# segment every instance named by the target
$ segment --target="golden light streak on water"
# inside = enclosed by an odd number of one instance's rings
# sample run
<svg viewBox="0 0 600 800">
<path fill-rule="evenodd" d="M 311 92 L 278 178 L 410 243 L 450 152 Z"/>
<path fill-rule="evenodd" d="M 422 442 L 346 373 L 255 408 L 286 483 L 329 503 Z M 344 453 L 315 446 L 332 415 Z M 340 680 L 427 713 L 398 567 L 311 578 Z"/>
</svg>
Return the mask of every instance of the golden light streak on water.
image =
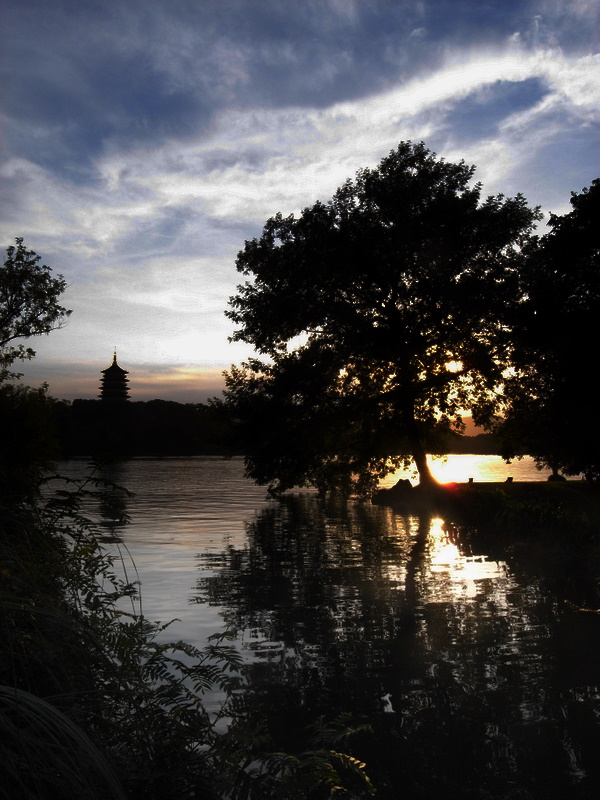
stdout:
<svg viewBox="0 0 600 800">
<path fill-rule="evenodd" d="M 452 529 L 441 519 L 432 519 L 428 539 L 428 554 L 429 580 L 426 580 L 430 596 L 430 602 L 449 602 L 477 597 L 481 591 L 481 582 L 491 580 L 495 582 L 499 592 L 506 579 L 506 566 L 505 562 L 488 561 L 485 555 L 469 556 L 463 554 L 453 540 Z"/>
</svg>

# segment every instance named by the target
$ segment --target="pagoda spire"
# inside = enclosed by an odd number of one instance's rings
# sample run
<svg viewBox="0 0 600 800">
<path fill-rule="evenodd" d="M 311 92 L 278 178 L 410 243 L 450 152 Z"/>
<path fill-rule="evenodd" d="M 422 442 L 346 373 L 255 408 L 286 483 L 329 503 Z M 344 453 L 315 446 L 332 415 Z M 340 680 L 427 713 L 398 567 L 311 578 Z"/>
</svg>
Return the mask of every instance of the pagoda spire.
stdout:
<svg viewBox="0 0 600 800">
<path fill-rule="evenodd" d="M 114 403 L 125 402 L 129 399 L 128 380 L 127 376 L 128 372 L 120 367 L 117 362 L 117 351 L 115 347 L 111 365 L 107 368 L 101 371 L 102 375 L 101 381 L 99 398 L 104 401 Z"/>
</svg>

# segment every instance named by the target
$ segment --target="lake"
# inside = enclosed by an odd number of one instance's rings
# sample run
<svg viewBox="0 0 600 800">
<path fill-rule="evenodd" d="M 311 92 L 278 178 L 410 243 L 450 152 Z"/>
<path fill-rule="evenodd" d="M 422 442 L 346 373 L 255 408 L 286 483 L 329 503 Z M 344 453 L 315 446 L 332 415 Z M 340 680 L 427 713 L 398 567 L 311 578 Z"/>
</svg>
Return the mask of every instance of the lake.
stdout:
<svg viewBox="0 0 600 800">
<path fill-rule="evenodd" d="M 401 516 L 384 507 L 319 500 L 313 492 L 296 493 L 279 501 L 265 499 L 265 490 L 244 479 L 240 459 L 191 458 L 154 460 L 134 459 L 111 467 L 108 477 L 136 494 L 125 506 L 132 523 L 116 529 L 140 576 L 144 615 L 157 620 L 179 619 L 162 636 L 202 645 L 214 631 L 233 630 L 246 663 L 248 702 L 264 717 L 278 749 L 296 747 L 306 726 L 321 715 L 330 720 L 344 712 L 373 729 L 354 745 L 385 800 L 399 797 L 524 798 L 592 798 L 600 792 L 600 613 L 577 611 L 578 607 L 598 608 L 599 552 L 576 546 L 577 530 L 566 541 L 508 531 L 500 537 L 485 531 L 456 531 L 443 520 Z M 508 465 L 495 456 L 449 456 L 442 480 L 540 480 L 530 458 Z M 61 464 L 61 472 L 77 476 L 86 470 L 84 461 Z"/>
</svg>

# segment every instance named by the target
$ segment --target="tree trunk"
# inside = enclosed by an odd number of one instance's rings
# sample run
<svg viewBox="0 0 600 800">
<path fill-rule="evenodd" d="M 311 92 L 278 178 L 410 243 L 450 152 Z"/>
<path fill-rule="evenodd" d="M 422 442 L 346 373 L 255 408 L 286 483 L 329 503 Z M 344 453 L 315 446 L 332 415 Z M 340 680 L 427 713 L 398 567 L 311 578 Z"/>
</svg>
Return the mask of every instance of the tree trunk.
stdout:
<svg viewBox="0 0 600 800">
<path fill-rule="evenodd" d="M 404 428 L 419 477 L 419 486 L 437 486 L 438 483 L 431 473 L 427 459 L 427 454 L 423 445 L 419 428 L 419 424 L 415 418 L 415 406 L 416 402 L 414 392 L 414 387 L 407 383 L 399 387 L 400 391 L 402 416 L 404 417 Z M 404 371 L 408 372 L 407 366 Z"/>
<path fill-rule="evenodd" d="M 402 410 L 405 424 L 405 428 L 413 459 L 419 475 L 419 485 L 426 487 L 438 485 L 430 470 L 427 460 L 427 455 L 421 439 L 418 423 L 415 418 L 415 399 L 412 392 L 405 392 L 402 404 Z"/>
<path fill-rule="evenodd" d="M 430 470 L 426 453 L 420 438 L 416 432 L 412 432 L 409 436 L 413 459 L 415 463 L 419 476 L 419 484 L 423 486 L 429 486 L 436 485 L 437 482 Z"/>
</svg>

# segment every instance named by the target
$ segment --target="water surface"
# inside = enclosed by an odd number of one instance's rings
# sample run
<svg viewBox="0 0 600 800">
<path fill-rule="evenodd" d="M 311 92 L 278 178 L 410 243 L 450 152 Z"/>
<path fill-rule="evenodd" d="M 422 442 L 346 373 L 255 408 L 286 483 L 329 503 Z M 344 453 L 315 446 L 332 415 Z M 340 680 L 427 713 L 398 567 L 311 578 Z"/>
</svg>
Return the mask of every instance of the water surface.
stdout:
<svg viewBox="0 0 600 800">
<path fill-rule="evenodd" d="M 281 501 L 266 500 L 264 490 L 243 479 L 243 463 L 216 459 L 131 460 L 114 468 L 111 477 L 136 493 L 126 506 L 132 523 L 119 532 L 135 562 L 141 578 L 145 615 L 155 619 L 180 618 L 166 635 L 202 644 L 210 633 L 227 628 L 235 632 L 246 661 L 249 705 L 269 728 L 277 748 L 301 747 L 305 726 L 322 714 L 329 720 L 344 712 L 373 729 L 355 742 L 357 756 L 366 760 L 381 797 L 566 798 L 596 797 L 600 788 L 600 613 L 576 611 L 577 607 L 597 607 L 598 552 L 578 546 L 552 537 L 507 530 L 500 536 L 484 531 L 458 531 L 443 520 L 399 516 L 385 507 L 320 500 L 313 494 L 292 495 Z M 457 468 L 496 470 L 491 479 L 540 479 L 530 461 L 507 465 L 493 457 L 480 457 L 479 466 L 467 456 L 453 456 Z M 515 474 L 516 464 L 530 469 L 525 478 Z M 83 470 L 71 462 L 65 469 Z"/>
</svg>

